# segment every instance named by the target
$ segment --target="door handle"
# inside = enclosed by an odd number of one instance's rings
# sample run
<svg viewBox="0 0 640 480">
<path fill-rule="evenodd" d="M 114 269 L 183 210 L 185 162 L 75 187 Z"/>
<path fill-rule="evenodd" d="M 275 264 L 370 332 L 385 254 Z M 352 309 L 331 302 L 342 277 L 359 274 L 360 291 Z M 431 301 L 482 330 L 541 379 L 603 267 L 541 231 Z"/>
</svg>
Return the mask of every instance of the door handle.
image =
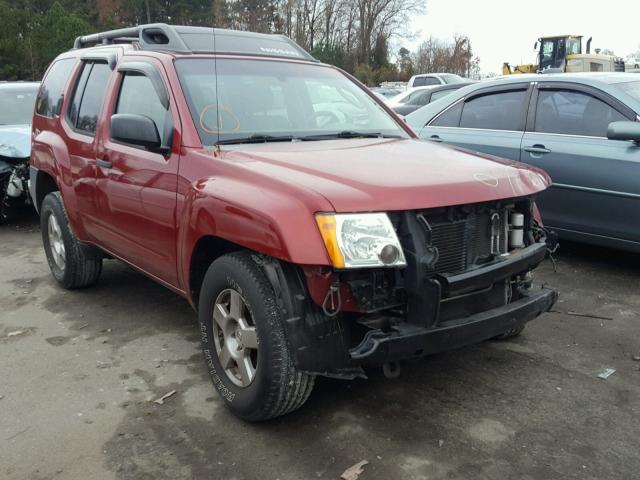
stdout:
<svg viewBox="0 0 640 480">
<path fill-rule="evenodd" d="M 535 154 L 544 154 L 551 153 L 551 150 L 547 149 L 544 145 L 538 144 L 536 144 L 530 147 L 526 147 L 523 149 L 527 152 Z"/>
<path fill-rule="evenodd" d="M 111 161 L 100 159 L 98 159 L 96 163 L 97 165 L 98 166 L 104 168 L 112 168 L 113 165 Z"/>
<path fill-rule="evenodd" d="M 437 142 L 442 142 L 443 140 L 437 135 L 431 135 L 429 138 L 430 141 Z"/>
</svg>

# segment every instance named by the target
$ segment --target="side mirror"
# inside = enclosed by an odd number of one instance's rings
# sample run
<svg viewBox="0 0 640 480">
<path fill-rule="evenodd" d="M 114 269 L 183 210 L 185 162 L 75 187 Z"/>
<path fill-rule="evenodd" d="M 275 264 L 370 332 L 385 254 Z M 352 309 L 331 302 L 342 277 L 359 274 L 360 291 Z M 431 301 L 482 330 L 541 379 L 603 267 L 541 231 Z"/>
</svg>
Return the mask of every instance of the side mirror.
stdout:
<svg viewBox="0 0 640 480">
<path fill-rule="evenodd" d="M 536 41 L 534 45 L 534 50 L 537 51 L 538 49 L 538 42 Z"/>
<path fill-rule="evenodd" d="M 640 144 L 640 122 L 624 121 L 620 121 L 616 122 L 613 122 L 608 125 L 607 138 L 613 140 L 633 141 L 634 142 Z"/>
<path fill-rule="evenodd" d="M 150 151 L 161 153 L 166 153 L 162 147 L 161 139 L 155 122 L 150 118 L 144 115 L 134 114 L 123 114 L 115 114 L 111 117 L 110 126 L 111 138 L 116 141 L 146 148 Z"/>
</svg>

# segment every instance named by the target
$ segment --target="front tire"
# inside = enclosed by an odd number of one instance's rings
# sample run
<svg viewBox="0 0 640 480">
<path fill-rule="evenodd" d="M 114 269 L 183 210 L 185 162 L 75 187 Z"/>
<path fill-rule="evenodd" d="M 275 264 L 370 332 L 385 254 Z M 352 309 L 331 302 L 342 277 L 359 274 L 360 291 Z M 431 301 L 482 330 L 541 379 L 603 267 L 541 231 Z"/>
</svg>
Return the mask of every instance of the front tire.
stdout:
<svg viewBox="0 0 640 480">
<path fill-rule="evenodd" d="M 65 289 L 72 289 L 86 287 L 96 283 L 102 271 L 102 255 L 94 248 L 79 242 L 71 230 L 65 208 L 59 192 L 52 192 L 45 197 L 41 207 L 40 224 L 45 252 L 50 269 L 57 282 Z"/>
<path fill-rule="evenodd" d="M 314 385 L 314 376 L 298 371 L 289 349 L 284 315 L 277 302 L 276 295 L 262 268 L 258 259 L 248 252 L 238 252 L 222 256 L 209 266 L 200 293 L 198 310 L 203 352 L 212 382 L 227 407 L 238 417 L 251 421 L 265 420 L 286 414 L 302 406 L 308 398 Z"/>
</svg>

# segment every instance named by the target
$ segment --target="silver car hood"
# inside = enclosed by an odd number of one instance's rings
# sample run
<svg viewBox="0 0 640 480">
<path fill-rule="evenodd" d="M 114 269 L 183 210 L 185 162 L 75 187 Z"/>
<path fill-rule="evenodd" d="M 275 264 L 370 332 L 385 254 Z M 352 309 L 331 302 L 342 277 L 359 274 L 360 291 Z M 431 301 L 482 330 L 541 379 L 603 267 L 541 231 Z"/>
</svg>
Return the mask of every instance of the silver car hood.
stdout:
<svg viewBox="0 0 640 480">
<path fill-rule="evenodd" d="M 27 124 L 25 125 L 0 125 L 0 156 L 14 158 L 26 158 L 30 157 L 31 145 L 31 126 Z"/>
</svg>

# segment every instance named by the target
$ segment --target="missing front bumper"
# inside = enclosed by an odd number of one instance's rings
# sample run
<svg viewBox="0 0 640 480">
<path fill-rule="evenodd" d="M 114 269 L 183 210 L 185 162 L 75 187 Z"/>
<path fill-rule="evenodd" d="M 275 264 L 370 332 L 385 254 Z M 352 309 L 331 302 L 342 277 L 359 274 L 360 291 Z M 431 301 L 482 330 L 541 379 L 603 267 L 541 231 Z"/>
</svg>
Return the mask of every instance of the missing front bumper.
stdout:
<svg viewBox="0 0 640 480">
<path fill-rule="evenodd" d="M 451 320 L 440 323 L 433 327 L 427 328 L 407 323 L 396 324 L 389 333 L 378 330 L 370 330 L 359 345 L 348 351 L 352 360 L 365 365 L 380 365 L 387 362 L 443 352 L 480 342 L 497 336 L 511 329 L 516 328 L 534 319 L 551 308 L 558 298 L 557 290 L 543 287 L 541 290 L 526 293 L 522 298 L 509 304 L 478 313 L 465 318 Z"/>
</svg>

